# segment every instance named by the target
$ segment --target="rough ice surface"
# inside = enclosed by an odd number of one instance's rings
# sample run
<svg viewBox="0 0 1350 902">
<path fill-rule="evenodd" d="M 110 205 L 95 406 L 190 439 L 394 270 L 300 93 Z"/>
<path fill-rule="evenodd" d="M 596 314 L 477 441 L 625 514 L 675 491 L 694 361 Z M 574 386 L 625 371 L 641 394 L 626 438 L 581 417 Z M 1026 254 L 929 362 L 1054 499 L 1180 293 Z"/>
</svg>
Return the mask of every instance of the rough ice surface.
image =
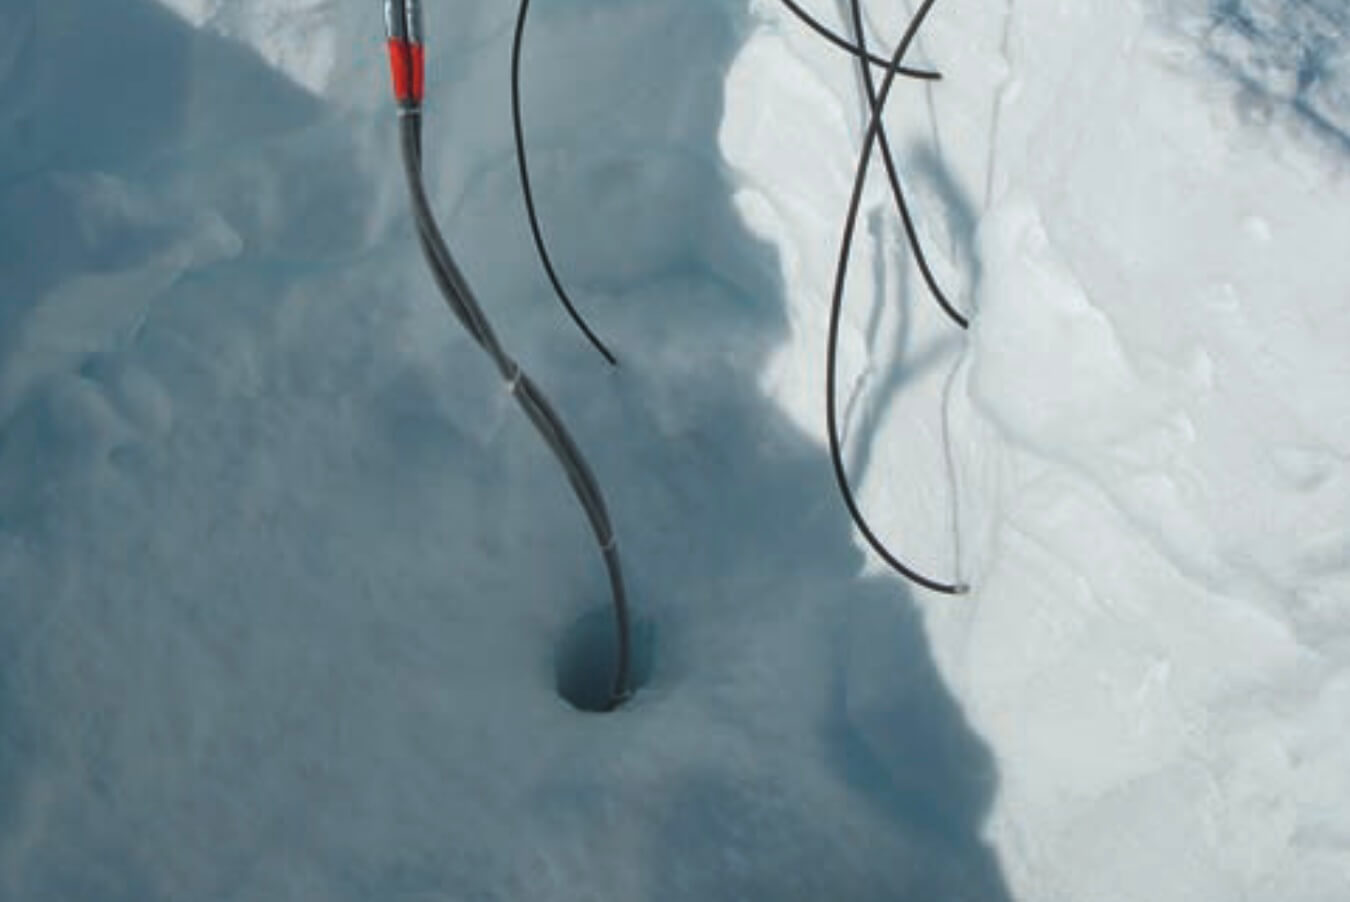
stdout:
<svg viewBox="0 0 1350 902">
<path fill-rule="evenodd" d="M 449 240 L 505 341 L 557 402 L 605 485 L 651 656 L 648 683 L 621 713 L 582 714 L 556 696 L 556 674 L 608 604 L 604 574 L 567 485 L 424 273 L 408 215 L 387 92 L 379 5 L 290 0 L 9 0 L 0 24 L 0 900 L 181 900 L 747 899 L 1335 902 L 1350 884 L 1350 306 L 1350 15 L 1337 0 L 1089 0 L 1041 4 L 940 0 L 910 58 L 944 72 L 939 83 L 898 83 L 888 122 L 934 268 L 974 323 L 960 335 L 925 297 L 879 171 L 866 192 L 840 340 L 844 453 L 877 530 L 926 571 L 972 583 L 960 600 L 910 590 L 864 554 L 836 497 L 822 436 L 825 310 L 865 108 L 855 67 L 770 0 L 537 0 L 526 50 L 524 102 L 540 207 L 564 280 L 623 362 L 609 372 L 559 314 L 530 248 L 511 152 L 507 83 L 513 4 L 476 0 L 432 3 L 426 173 Z M 897 40 L 912 3 L 870 0 L 865 17 L 877 48 Z M 811 2 L 808 8 L 842 31 L 847 4 Z"/>
</svg>

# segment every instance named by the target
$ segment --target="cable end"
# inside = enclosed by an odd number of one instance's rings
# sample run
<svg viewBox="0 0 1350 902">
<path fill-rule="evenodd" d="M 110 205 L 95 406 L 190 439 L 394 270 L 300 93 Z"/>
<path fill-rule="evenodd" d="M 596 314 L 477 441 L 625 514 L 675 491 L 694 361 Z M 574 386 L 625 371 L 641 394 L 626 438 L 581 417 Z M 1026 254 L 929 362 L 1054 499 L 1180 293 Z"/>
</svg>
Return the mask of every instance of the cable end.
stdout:
<svg viewBox="0 0 1350 902">
<path fill-rule="evenodd" d="M 384 8 L 386 31 L 387 38 L 391 41 L 397 40 L 407 42 L 408 36 L 405 0 L 385 0 Z"/>
<path fill-rule="evenodd" d="M 416 0 L 385 0 L 385 19 L 388 50 L 394 96 L 401 109 L 418 107 L 423 100 L 425 89 L 425 52 L 422 40 L 422 23 L 420 2 Z"/>
<path fill-rule="evenodd" d="M 404 20 L 406 37 L 411 43 L 419 45 L 423 43 L 423 21 L 421 0 L 401 0 L 404 7 Z"/>
</svg>

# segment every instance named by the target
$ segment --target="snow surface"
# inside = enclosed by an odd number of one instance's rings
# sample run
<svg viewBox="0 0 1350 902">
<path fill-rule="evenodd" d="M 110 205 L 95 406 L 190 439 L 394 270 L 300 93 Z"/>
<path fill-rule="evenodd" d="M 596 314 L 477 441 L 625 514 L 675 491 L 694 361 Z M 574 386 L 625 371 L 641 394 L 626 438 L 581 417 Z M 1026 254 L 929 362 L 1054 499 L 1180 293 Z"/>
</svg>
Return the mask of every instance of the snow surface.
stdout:
<svg viewBox="0 0 1350 902">
<path fill-rule="evenodd" d="M 558 403 L 604 483 L 651 654 L 649 681 L 630 706 L 608 717 L 575 712 L 553 692 L 559 652 L 605 616 L 604 574 L 565 481 L 435 293 L 418 257 L 398 166 L 377 5 L 281 0 L 9 0 L 0 11 L 0 900 L 353 899 L 1342 900 L 1350 883 L 1350 339 L 1350 10 L 1337 0 L 1085 0 L 1039 3 L 941 0 L 911 55 L 945 79 L 898 85 L 888 121 L 939 277 L 975 316 L 970 336 L 957 334 L 923 295 L 880 173 L 867 193 L 840 344 L 846 456 L 879 531 L 924 570 L 974 585 L 960 600 L 912 592 L 863 553 L 836 496 L 822 442 L 825 305 L 865 108 L 855 67 L 770 0 L 575 0 L 535 3 L 525 69 L 525 115 L 541 210 L 564 278 L 624 364 L 610 373 L 558 312 L 530 248 L 511 153 L 506 84 L 514 4 L 474 0 L 427 4 L 432 46 L 426 168 L 448 237 L 504 339 Z M 866 13 L 878 47 L 898 39 L 908 4 L 871 0 Z M 809 8 L 842 30 L 848 4 L 815 0 Z"/>
</svg>

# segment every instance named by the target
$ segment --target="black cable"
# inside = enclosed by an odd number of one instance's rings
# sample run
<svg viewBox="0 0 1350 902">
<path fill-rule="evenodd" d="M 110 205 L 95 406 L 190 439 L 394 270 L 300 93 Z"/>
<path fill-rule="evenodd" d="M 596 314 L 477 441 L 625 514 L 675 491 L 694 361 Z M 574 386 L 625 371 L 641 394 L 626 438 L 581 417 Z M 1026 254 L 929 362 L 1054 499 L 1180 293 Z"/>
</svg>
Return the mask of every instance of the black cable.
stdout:
<svg viewBox="0 0 1350 902">
<path fill-rule="evenodd" d="M 608 710 L 616 708 L 630 697 L 631 630 L 628 606 L 615 534 L 598 483 L 563 421 L 523 370 L 503 349 L 445 243 L 427 198 L 421 172 L 420 133 L 420 113 L 415 109 L 400 109 L 401 149 L 414 217 L 422 248 L 434 278 L 451 310 L 492 360 L 525 414 L 557 459 L 588 518 L 608 572 L 614 606 L 616 639 L 616 666 Z"/>
<path fill-rule="evenodd" d="M 954 308 L 936 280 L 923 249 L 903 191 L 879 105 L 871 67 L 859 59 L 859 65 L 868 101 L 869 113 L 877 118 L 880 124 L 878 131 L 878 141 L 888 178 L 907 238 L 925 283 L 935 300 L 950 319 L 963 330 L 968 328 L 968 319 Z M 852 18 L 859 48 L 865 52 L 868 47 L 859 0 L 850 0 Z"/>
<path fill-rule="evenodd" d="M 893 62 L 872 54 L 863 46 L 852 42 L 831 30 L 799 5 L 793 0 L 779 0 L 783 5 L 807 26 L 831 43 L 849 53 L 860 60 L 864 58 L 873 64 L 888 69 L 897 68 L 899 73 L 907 77 L 923 80 L 941 80 L 940 73 L 900 66 L 896 66 Z"/>
<path fill-rule="evenodd" d="M 531 0 L 520 0 L 513 36 L 510 83 L 513 136 L 518 172 L 532 240 L 538 257 L 556 296 L 574 323 L 609 364 L 617 366 L 616 357 L 576 308 L 558 273 L 545 239 L 534 196 L 524 132 L 520 84 L 524 37 Z M 869 53 L 864 45 L 855 45 L 831 30 L 792 0 L 780 0 L 796 17 L 827 40 L 858 58 L 888 68 L 891 62 Z M 916 79 L 935 80 L 941 77 L 938 73 L 906 67 L 899 67 L 900 74 Z M 916 254 L 921 261 L 921 267 L 931 282 L 926 263 L 915 241 Z M 945 298 L 937 291 L 941 304 L 951 312 Z M 907 228 L 912 235 L 912 225 L 905 210 Z"/>
<path fill-rule="evenodd" d="M 936 0 L 924 0 L 908 26 L 892 57 L 870 113 L 868 127 L 863 141 L 841 242 L 831 305 L 827 350 L 827 430 L 832 464 L 842 497 L 853 521 L 872 549 L 900 575 L 932 591 L 953 595 L 966 593 L 967 587 L 961 584 L 941 582 L 925 576 L 901 561 L 886 548 L 867 523 L 850 488 L 842 457 L 839 435 L 836 396 L 837 347 L 843 298 L 852 243 L 873 146 L 876 142 L 881 128 L 881 117 L 898 71 L 899 64 Z"/>
<path fill-rule="evenodd" d="M 523 40 L 531 0 L 521 0 L 515 25 L 512 49 L 510 86 L 513 133 L 521 187 L 532 237 L 537 254 L 556 295 L 573 321 L 599 353 L 612 365 L 618 365 L 615 356 L 584 320 L 571 300 L 556 271 L 545 241 L 535 205 L 524 137 L 521 107 L 520 74 Z"/>
</svg>

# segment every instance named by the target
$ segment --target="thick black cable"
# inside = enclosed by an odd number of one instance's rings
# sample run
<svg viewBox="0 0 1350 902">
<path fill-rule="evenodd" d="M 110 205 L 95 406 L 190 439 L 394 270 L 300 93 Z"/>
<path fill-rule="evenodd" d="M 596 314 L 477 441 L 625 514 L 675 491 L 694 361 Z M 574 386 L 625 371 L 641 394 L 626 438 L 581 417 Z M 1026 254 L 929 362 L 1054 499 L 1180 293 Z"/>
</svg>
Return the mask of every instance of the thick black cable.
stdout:
<svg viewBox="0 0 1350 902">
<path fill-rule="evenodd" d="M 779 0 L 783 5 L 808 27 L 837 47 L 846 51 L 860 60 L 865 59 L 872 64 L 880 66 L 888 70 L 895 68 L 903 76 L 923 80 L 941 80 L 940 73 L 896 65 L 892 61 L 870 53 L 862 44 L 855 44 L 827 27 L 793 0 Z"/>
<path fill-rule="evenodd" d="M 922 247 L 900 180 L 883 118 L 884 112 L 880 110 L 871 68 L 859 59 L 859 66 L 868 102 L 869 113 L 877 117 L 880 124 L 878 131 L 879 146 L 888 178 L 907 238 L 924 281 L 935 300 L 949 318 L 962 329 L 968 329 L 968 319 L 952 305 L 938 283 Z M 850 0 L 851 12 L 858 45 L 863 51 L 867 51 L 867 42 L 861 10 L 860 0 Z"/>
<path fill-rule="evenodd" d="M 573 321 L 599 353 L 612 365 L 618 365 L 615 356 L 587 323 L 577 310 L 562 282 L 553 263 L 544 238 L 534 199 L 524 136 L 520 86 L 522 50 L 530 0 L 520 0 L 512 45 L 510 87 L 513 134 L 520 181 L 532 238 L 539 258 L 556 295 Z"/>
<path fill-rule="evenodd" d="M 881 117 L 898 71 L 898 66 L 936 0 L 924 0 L 908 26 L 893 55 L 871 111 L 857 166 L 841 243 L 831 304 L 827 350 L 827 377 L 826 381 L 827 431 L 832 464 L 842 497 L 855 525 L 873 550 L 900 575 L 935 592 L 952 595 L 965 593 L 967 587 L 960 584 L 943 582 L 927 577 L 901 561 L 889 551 L 872 530 L 854 498 L 843 463 L 839 434 L 836 393 L 837 349 L 843 297 L 846 285 L 849 259 L 870 158 L 881 127 Z"/>
<path fill-rule="evenodd" d="M 613 600 L 616 636 L 616 664 L 609 709 L 617 708 L 630 696 L 631 629 L 628 605 L 616 539 L 598 482 L 560 417 L 531 380 L 501 346 L 444 241 L 427 198 L 421 172 L 420 115 L 416 110 L 400 110 L 401 149 L 414 217 L 422 249 L 444 299 L 473 338 L 491 358 L 521 408 L 562 467 L 592 527 L 608 573 Z"/>
</svg>

